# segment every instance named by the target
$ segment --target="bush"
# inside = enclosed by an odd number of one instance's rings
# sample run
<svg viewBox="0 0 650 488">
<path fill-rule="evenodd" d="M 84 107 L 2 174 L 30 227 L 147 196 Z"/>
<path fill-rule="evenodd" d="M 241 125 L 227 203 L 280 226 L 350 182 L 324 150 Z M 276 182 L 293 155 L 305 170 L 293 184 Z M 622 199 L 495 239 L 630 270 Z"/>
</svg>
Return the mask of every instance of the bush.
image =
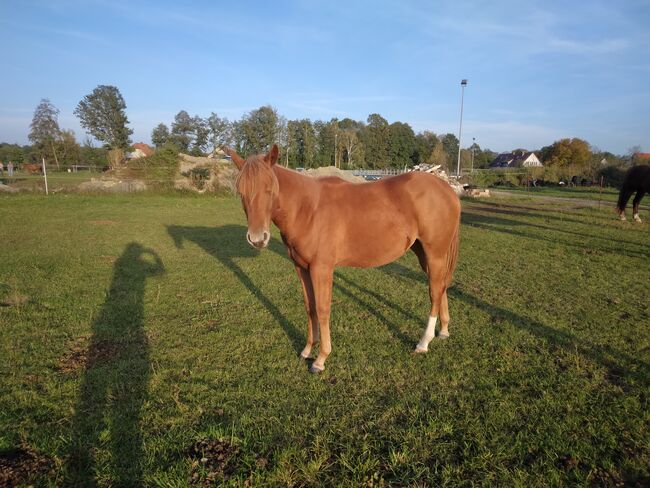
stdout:
<svg viewBox="0 0 650 488">
<path fill-rule="evenodd" d="M 621 187 L 627 170 L 621 167 L 612 165 L 608 165 L 600 169 L 597 174 L 597 181 L 600 182 L 601 175 L 603 178 L 605 186 L 611 186 L 617 188 Z"/>
</svg>

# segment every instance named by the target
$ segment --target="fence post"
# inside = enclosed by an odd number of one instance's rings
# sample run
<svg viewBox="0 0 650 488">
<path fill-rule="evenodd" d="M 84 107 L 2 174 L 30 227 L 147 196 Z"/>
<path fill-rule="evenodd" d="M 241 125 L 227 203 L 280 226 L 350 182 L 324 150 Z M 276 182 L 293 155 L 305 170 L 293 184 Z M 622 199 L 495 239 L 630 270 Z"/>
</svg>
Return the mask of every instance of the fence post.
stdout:
<svg viewBox="0 0 650 488">
<path fill-rule="evenodd" d="M 45 185 L 46 196 L 49 195 L 48 186 L 46 169 L 45 162 L 44 158 L 42 158 L 42 166 Z"/>
</svg>

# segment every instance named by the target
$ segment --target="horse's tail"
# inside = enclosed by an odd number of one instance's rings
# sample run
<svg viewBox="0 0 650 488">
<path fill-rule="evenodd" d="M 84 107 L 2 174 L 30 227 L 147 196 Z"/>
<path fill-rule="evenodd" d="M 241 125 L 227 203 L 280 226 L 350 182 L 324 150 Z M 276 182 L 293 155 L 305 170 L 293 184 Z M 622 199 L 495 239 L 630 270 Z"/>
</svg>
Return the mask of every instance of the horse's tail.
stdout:
<svg viewBox="0 0 650 488">
<path fill-rule="evenodd" d="M 447 254 L 447 263 L 446 270 L 445 285 L 448 286 L 451 284 L 453 277 L 453 273 L 455 269 L 459 252 L 459 245 L 460 219 L 459 217 Z"/>
</svg>

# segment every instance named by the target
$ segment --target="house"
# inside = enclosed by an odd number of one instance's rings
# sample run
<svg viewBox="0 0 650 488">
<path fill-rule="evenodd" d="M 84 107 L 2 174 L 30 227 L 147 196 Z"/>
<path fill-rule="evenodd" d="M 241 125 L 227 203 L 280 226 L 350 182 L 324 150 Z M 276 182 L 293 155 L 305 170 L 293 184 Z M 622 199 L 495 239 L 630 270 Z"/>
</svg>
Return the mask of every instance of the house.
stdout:
<svg viewBox="0 0 650 488">
<path fill-rule="evenodd" d="M 126 157 L 128 160 L 141 158 L 150 156 L 154 154 L 154 151 L 148 144 L 139 142 L 141 143 L 136 143 L 132 145 L 133 151 L 129 153 L 127 153 Z"/>
<path fill-rule="evenodd" d="M 637 164 L 646 164 L 650 163 L 650 153 L 644 153 L 638 152 L 634 154 L 633 159 L 636 163 Z"/>
<path fill-rule="evenodd" d="M 494 159 L 490 165 L 490 168 L 503 168 L 526 167 L 540 167 L 543 165 L 533 151 L 531 152 L 520 150 L 507 153 L 501 153 Z"/>
</svg>

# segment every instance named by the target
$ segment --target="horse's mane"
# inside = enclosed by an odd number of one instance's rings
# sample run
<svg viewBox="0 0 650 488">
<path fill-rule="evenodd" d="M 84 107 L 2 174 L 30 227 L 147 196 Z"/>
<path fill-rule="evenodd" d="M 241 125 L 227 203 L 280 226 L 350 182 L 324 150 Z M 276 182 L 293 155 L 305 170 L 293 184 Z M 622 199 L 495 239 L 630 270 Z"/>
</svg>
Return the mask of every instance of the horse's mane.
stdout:
<svg viewBox="0 0 650 488">
<path fill-rule="evenodd" d="M 237 193 L 241 196 L 245 195 L 252 198 L 258 190 L 259 184 L 270 180 L 272 194 L 275 198 L 279 191 L 279 186 L 277 178 L 274 174 L 272 168 L 264 161 L 262 157 L 258 155 L 247 159 L 236 180 Z"/>
</svg>

